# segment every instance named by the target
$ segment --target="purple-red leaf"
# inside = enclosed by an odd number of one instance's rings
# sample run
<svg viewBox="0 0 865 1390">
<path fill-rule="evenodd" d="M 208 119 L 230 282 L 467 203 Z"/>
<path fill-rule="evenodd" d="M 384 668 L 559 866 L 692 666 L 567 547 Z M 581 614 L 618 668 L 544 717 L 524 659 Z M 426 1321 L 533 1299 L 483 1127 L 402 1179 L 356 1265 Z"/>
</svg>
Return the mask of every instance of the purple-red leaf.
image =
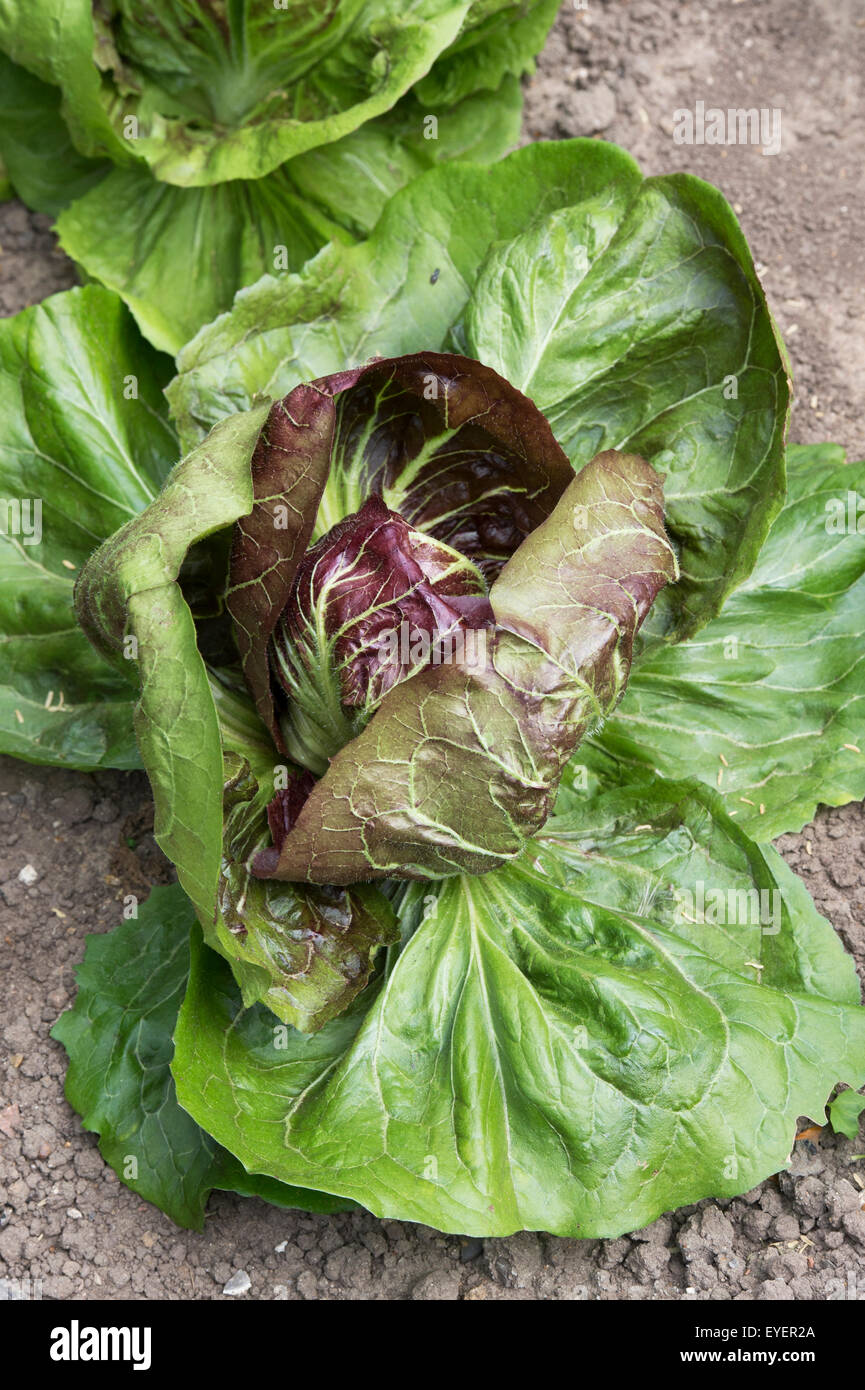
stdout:
<svg viewBox="0 0 865 1390">
<path fill-rule="evenodd" d="M 440 542 L 412 528 L 377 496 L 372 496 L 357 513 L 337 524 L 302 560 L 271 644 L 271 666 L 288 703 L 280 725 L 289 757 L 315 772 L 325 772 L 329 758 L 358 733 L 386 692 L 427 663 L 450 659 L 457 643 L 466 648 L 466 633 L 492 625 L 492 614 L 483 577 L 471 562 Z"/>
<path fill-rule="evenodd" d="M 284 752 L 268 661 L 268 646 L 316 526 L 321 534 L 355 511 L 374 493 L 412 526 L 458 550 L 492 579 L 525 537 L 550 513 L 574 474 L 543 416 L 530 401 L 491 369 L 456 354 L 424 353 L 377 361 L 298 387 L 273 406 L 252 459 L 255 506 L 236 526 L 227 598 L 246 679 L 261 717 Z"/>
<path fill-rule="evenodd" d="M 584 733 L 611 713 L 626 686 L 635 635 L 659 590 L 677 576 L 676 558 L 664 531 L 662 480 L 643 458 L 608 451 L 587 465 L 568 488 L 551 517 L 525 541 L 492 587 L 490 597 L 497 624 L 484 660 L 472 668 L 459 663 L 428 666 L 390 691 L 365 729 L 333 758 L 325 775 L 314 786 L 279 851 L 266 851 L 255 860 L 254 873 L 267 877 L 339 884 L 386 877 L 435 877 L 463 872 L 482 873 L 517 855 L 549 815 L 563 767 Z"/>
</svg>

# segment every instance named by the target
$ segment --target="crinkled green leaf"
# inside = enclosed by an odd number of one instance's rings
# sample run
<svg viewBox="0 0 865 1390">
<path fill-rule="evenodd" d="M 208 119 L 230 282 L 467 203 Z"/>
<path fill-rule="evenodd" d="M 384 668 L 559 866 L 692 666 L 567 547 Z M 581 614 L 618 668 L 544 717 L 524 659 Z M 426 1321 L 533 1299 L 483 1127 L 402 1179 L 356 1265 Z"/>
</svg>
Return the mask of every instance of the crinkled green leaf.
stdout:
<svg viewBox="0 0 865 1390">
<path fill-rule="evenodd" d="M 539 2 L 512 4 L 507 0 L 484 0 L 473 4 L 469 24 L 415 88 L 419 99 L 430 112 L 451 105 L 482 88 L 486 92 L 499 86 L 506 75 L 524 76 L 534 73 L 536 55 L 541 52 L 562 0 L 543 0 Z"/>
<path fill-rule="evenodd" d="M 615 708 L 627 680 L 634 638 L 657 592 L 676 575 L 675 559 L 664 531 L 662 488 L 651 467 L 637 456 L 601 454 L 568 485 L 551 514 L 519 545 L 489 590 L 496 625 L 482 646 L 454 653 L 453 661 L 425 667 L 387 693 L 364 730 L 333 757 L 279 846 L 256 857 L 255 873 L 290 881 L 345 884 L 370 878 L 423 877 L 484 872 L 517 855 L 549 815 L 563 765 L 588 728 Z M 475 394 L 463 401 L 456 390 L 453 413 L 471 410 Z"/>
<path fill-rule="evenodd" d="M 698 629 L 719 609 L 727 592 L 750 572 L 783 492 L 783 439 L 789 391 L 779 344 L 747 247 L 732 212 L 718 191 L 689 176 L 649 179 L 615 220 L 607 199 L 560 209 L 490 251 L 453 335 L 461 350 L 489 364 L 536 401 L 576 469 L 604 448 L 638 451 L 665 473 L 666 522 L 680 554 L 681 578 L 659 601 L 648 624 L 651 631 L 677 639 Z"/>
<path fill-rule="evenodd" d="M 172 1036 L 189 973 L 189 933 L 195 919 L 191 904 L 178 885 L 155 888 L 137 914 L 108 934 L 88 936 L 84 962 L 77 971 L 78 993 L 74 1007 L 60 1016 L 51 1033 L 70 1053 L 65 1095 L 81 1116 L 85 1128 L 98 1133 L 101 1155 L 134 1192 L 157 1205 L 180 1226 L 203 1229 L 205 1204 L 212 1188 L 259 1196 L 278 1205 L 312 1211 L 344 1210 L 346 1203 L 317 1192 L 291 1188 L 269 1178 L 250 1176 L 236 1159 L 204 1132 L 178 1103 L 169 1065 L 173 1050 Z"/>
<path fill-rule="evenodd" d="M 145 335 L 160 349 L 174 353 L 206 323 L 229 307 L 236 291 L 268 272 L 294 271 L 331 239 L 350 240 L 371 230 L 389 196 L 417 174 L 448 158 L 497 159 L 518 139 L 522 106 L 518 79 L 541 40 L 536 3 L 525 13 L 505 5 L 485 43 L 473 46 L 475 79 L 431 111 L 409 91 L 391 111 L 389 99 L 379 115 L 355 113 L 340 139 L 298 116 L 303 154 L 278 160 L 260 177 L 239 169 L 202 179 L 165 181 L 143 155 L 174 164 L 189 139 L 195 160 L 205 147 L 264 134 L 259 114 L 233 131 L 230 122 L 206 129 L 210 102 L 251 100 L 275 61 L 283 97 L 291 75 L 278 44 L 248 63 L 242 53 L 261 25 L 304 56 L 296 75 L 303 84 L 320 60 L 344 63 L 343 46 L 359 40 L 357 0 L 340 0 L 322 26 L 307 5 L 263 6 L 244 19 L 241 5 L 228 16 L 229 53 L 219 14 L 202 10 L 191 30 L 173 2 L 159 6 L 117 5 L 113 32 L 102 10 L 97 13 L 95 55 L 104 76 L 81 52 L 95 49 L 91 6 L 79 0 L 62 5 L 41 0 L 35 27 L 6 0 L 0 0 L 0 46 L 18 58 L 17 64 L 0 52 L 0 149 L 21 198 L 42 212 L 64 212 L 59 227 L 62 244 L 87 274 L 123 295 Z M 446 0 L 423 0 L 420 8 L 452 22 L 471 7 Z M 394 18 L 393 36 L 398 45 L 418 37 L 418 14 Z M 125 40 L 154 63 L 143 75 L 121 60 Z M 387 38 L 367 4 L 362 24 L 371 26 L 379 62 Z M 186 80 L 201 88 L 184 118 L 180 91 Z M 178 116 L 181 136 L 158 116 L 162 99 Z M 162 90 L 156 72 L 164 59 L 172 70 L 171 93 Z M 126 138 L 130 118 L 139 121 L 138 138 Z M 328 93 L 340 103 L 351 93 L 342 86 Z M 141 133 L 151 117 L 156 125 L 152 138 Z M 242 84 L 232 72 L 236 62 L 245 66 Z M 486 54 L 499 74 L 494 84 Z"/>
<path fill-rule="evenodd" d="M 205 664 L 198 649 L 195 624 L 178 582 L 182 565 L 193 544 L 228 526 L 252 507 L 252 489 L 249 461 L 268 408 L 260 406 L 222 422 L 209 438 L 174 469 L 160 494 L 145 513 L 121 529 L 94 554 L 83 569 L 76 588 L 76 608 L 81 625 L 95 647 L 109 658 L 123 649 L 125 638 L 137 667 L 140 691 L 134 719 L 137 739 L 154 794 L 156 840 L 176 866 L 181 883 L 206 920 L 214 913 L 221 855 L 223 763 L 216 709 Z"/>
<path fill-rule="evenodd" d="M 729 967 L 750 959 L 761 984 L 792 993 L 803 991 L 847 1004 L 859 1004 L 861 989 L 854 963 L 835 932 L 818 912 L 806 888 L 773 847 L 755 842 L 725 812 L 719 796 L 692 779 L 678 783 L 656 777 L 651 803 L 642 783 L 619 782 L 621 766 L 614 777 L 596 765 L 594 787 L 561 810 L 559 802 L 545 836 L 567 860 L 571 872 L 577 863 L 591 878 L 590 898 L 599 905 L 628 910 L 641 902 L 644 910 L 689 929 L 699 928 L 699 945 Z M 723 905 L 713 894 L 723 894 Z M 749 894 L 747 903 L 738 895 Z"/>
<path fill-rule="evenodd" d="M 819 803 L 838 805 L 865 797 L 865 519 L 865 464 L 845 465 L 842 449 L 829 445 L 790 448 L 788 455 L 788 496 L 749 579 L 728 599 L 720 616 L 690 642 L 651 654 L 635 668 L 624 703 L 600 736 L 600 743 L 635 776 L 656 769 L 669 776 L 695 775 L 720 791 L 728 811 L 763 841 L 800 828 L 813 816 Z"/>
<path fill-rule="evenodd" d="M 143 66 L 141 103 L 119 101 L 124 112 L 138 111 L 140 131 L 135 148 L 160 180 L 186 185 L 263 177 L 297 154 L 338 139 L 393 106 L 456 37 L 472 6 L 467 0 L 416 0 L 408 7 L 393 0 L 342 0 L 325 11 L 308 0 L 293 0 L 284 10 L 245 2 L 230 9 L 205 42 L 163 3 L 161 35 L 130 0 L 114 0 L 113 9 L 122 17 L 115 34 L 118 50 L 129 67 Z M 160 91 L 159 72 L 165 72 L 168 80 Z M 201 2 L 191 7 L 202 12 L 207 8 Z"/>
<path fill-rule="evenodd" d="M 698 629 L 718 611 L 727 592 L 749 573 L 782 496 L 788 385 L 782 353 L 748 250 L 732 212 L 718 191 L 687 175 L 645 180 L 625 153 L 595 140 L 529 145 L 487 170 L 451 164 L 425 174 L 392 199 L 366 243 L 327 248 L 297 275 L 263 281 L 238 296 L 231 312 L 204 330 L 179 356 L 180 375 L 168 391 L 182 434 L 187 439 L 261 392 L 281 396 L 298 382 L 347 368 L 377 353 L 388 356 L 451 345 L 491 366 L 536 401 L 575 467 L 608 447 L 638 452 L 665 474 L 669 527 L 681 554 L 682 579 L 662 600 L 649 626 L 656 637 L 679 638 Z"/>
<path fill-rule="evenodd" d="M 77 626 L 73 605 L 74 578 L 96 546 L 152 502 L 177 454 L 162 395 L 167 363 L 139 338 L 122 302 L 103 288 L 90 287 L 59 294 L 0 323 L 0 496 L 3 500 L 0 515 L 0 750 L 33 762 L 84 768 L 141 766 L 132 730 L 133 681 L 125 662 L 114 668 L 99 659 Z"/>
<path fill-rule="evenodd" d="M 280 1020 L 305 1033 L 313 1032 L 343 1012 L 368 983 L 378 950 L 398 938 L 392 909 L 384 895 L 370 885 L 356 884 L 351 890 L 289 885 L 252 877 L 248 861 L 270 838 L 264 812 L 274 793 L 273 764 L 259 781 L 251 772 L 248 761 L 227 757 L 224 844 L 217 904 L 211 919 L 202 919 L 206 942 L 230 962 L 246 1006 L 263 1001 Z"/>
<path fill-rule="evenodd" d="M 58 89 L 45 83 L 0 53 L 0 152 L 17 195 L 32 209 L 52 215 L 83 194 L 108 173 L 112 166 L 108 161 L 89 158 L 78 153 L 71 140 L 60 110 L 61 95 Z"/>
<path fill-rule="evenodd" d="M 671 787 L 658 780 L 648 811 L 642 786 L 594 798 L 582 817 L 555 819 L 529 855 L 487 876 L 405 886 L 396 900 L 407 943 L 359 1007 L 316 1034 L 314 1054 L 300 1035 L 290 1034 L 286 1052 L 275 1051 L 264 1010 L 242 1010 L 219 957 L 198 946 L 178 1027 L 174 1071 L 181 1102 L 250 1169 L 359 1200 L 378 1215 L 486 1237 L 529 1227 L 569 1236 L 616 1236 L 682 1204 L 745 1191 L 787 1163 L 798 1114 L 819 1115 L 836 1080 L 859 1086 L 865 1077 L 865 1011 L 858 1007 L 856 975 L 836 936 L 774 852 L 753 845 L 725 815 L 717 798 L 696 783 Z M 699 882 L 724 896 L 768 893 L 764 923 L 747 905 L 739 920 L 692 921 Z"/>
<path fill-rule="evenodd" d="M 424 110 L 436 115 L 477 92 L 499 89 L 503 82 L 529 72 L 558 8 L 555 0 L 415 0 L 409 6 L 393 0 L 336 0 L 324 8 L 305 0 L 246 0 L 216 7 L 199 0 L 179 5 L 173 0 L 144 5 L 112 0 L 94 7 L 86 0 L 42 0 L 25 11 L 16 0 L 0 3 L 0 48 L 42 80 L 61 89 L 64 115 L 77 149 L 87 156 L 109 155 L 117 164 L 146 163 L 160 181 L 187 186 L 263 177 L 304 151 L 331 144 L 390 109 L 419 79 L 424 79 Z"/>
</svg>

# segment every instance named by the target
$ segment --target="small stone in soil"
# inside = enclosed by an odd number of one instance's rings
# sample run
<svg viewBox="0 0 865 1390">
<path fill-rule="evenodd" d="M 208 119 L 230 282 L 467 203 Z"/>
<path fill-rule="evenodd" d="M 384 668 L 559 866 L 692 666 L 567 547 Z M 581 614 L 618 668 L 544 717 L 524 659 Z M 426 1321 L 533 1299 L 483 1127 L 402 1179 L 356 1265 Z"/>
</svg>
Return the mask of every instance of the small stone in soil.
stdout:
<svg viewBox="0 0 865 1390">
<path fill-rule="evenodd" d="M 245 1271 L 241 1270 L 235 1273 L 224 1285 L 222 1291 L 224 1295 L 232 1296 L 241 1295 L 249 1291 L 251 1287 L 251 1281 L 248 1275 Z"/>
</svg>

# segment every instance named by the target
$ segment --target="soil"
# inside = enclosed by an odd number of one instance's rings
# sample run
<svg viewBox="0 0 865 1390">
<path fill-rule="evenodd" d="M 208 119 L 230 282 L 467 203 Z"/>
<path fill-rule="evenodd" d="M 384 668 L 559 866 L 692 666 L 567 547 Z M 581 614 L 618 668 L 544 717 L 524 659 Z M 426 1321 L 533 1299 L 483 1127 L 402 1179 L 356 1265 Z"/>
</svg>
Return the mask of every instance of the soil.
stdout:
<svg viewBox="0 0 865 1390">
<path fill-rule="evenodd" d="M 854 1157 L 865 1149 L 824 1129 L 796 1142 L 791 1167 L 740 1198 L 684 1208 L 625 1239 L 582 1242 L 534 1234 L 478 1242 L 357 1213 L 325 1218 L 280 1211 L 258 1201 L 215 1194 L 203 1235 L 183 1232 L 120 1184 L 63 1098 L 64 1052 L 47 1037 L 52 1023 L 71 1002 L 85 934 L 114 926 L 122 897 L 169 876 L 148 829 L 149 795 L 143 775 L 106 773 L 90 776 L 33 767 L 0 759 L 0 927 L 6 964 L 4 1021 L 0 1027 L 0 1297 L 3 1278 L 41 1281 L 42 1296 L 67 1299 L 395 1299 L 440 1300 L 639 1299 L 744 1300 L 865 1298 L 865 1165 Z M 585 8 L 567 2 L 527 91 L 526 138 L 597 134 L 630 148 L 648 173 L 688 170 L 720 186 L 740 216 L 791 353 L 797 390 L 790 437 L 803 442 L 836 439 L 856 458 L 865 454 L 865 333 L 863 329 L 863 215 L 865 18 L 857 0 L 714 0 L 702 4 L 590 0 Z M 865 807 L 821 811 L 813 824 L 777 843 L 855 956 L 865 981 Z M 0 208 L 0 312 L 8 314 L 74 282 L 72 268 L 55 249 L 48 222 L 11 203 Z M 758 148 L 677 145 L 672 138 L 675 110 L 710 105 L 779 108 L 782 126 L 781 153 L 764 156 Z M 38 873 L 30 887 L 18 878 L 25 864 Z M 223 1292 L 238 1272 L 241 1295 Z"/>
</svg>

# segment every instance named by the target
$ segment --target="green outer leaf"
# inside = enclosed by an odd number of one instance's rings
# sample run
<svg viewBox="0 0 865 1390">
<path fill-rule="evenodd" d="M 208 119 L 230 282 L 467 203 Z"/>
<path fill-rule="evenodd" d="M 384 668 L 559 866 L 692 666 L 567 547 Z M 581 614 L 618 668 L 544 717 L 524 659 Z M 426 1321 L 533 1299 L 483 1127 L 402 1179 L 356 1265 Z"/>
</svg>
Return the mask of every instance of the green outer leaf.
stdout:
<svg viewBox="0 0 865 1390">
<path fill-rule="evenodd" d="M 126 142 L 116 132 L 102 103 L 100 74 L 93 61 L 94 37 L 91 0 L 41 0 L 24 8 L 19 0 L 0 0 L 0 49 L 16 62 L 31 71 L 44 82 L 59 87 L 63 93 L 62 112 L 75 146 L 83 155 L 100 158 L 107 156 L 117 163 L 133 162 L 135 158 Z"/>
<path fill-rule="evenodd" d="M 782 352 L 743 236 L 721 193 L 689 175 L 645 180 L 625 153 L 595 140 L 532 144 L 487 170 L 452 163 L 420 177 L 392 199 L 368 240 L 358 247 L 327 247 L 296 276 L 265 280 L 238 296 L 231 312 L 204 330 L 182 351 L 169 395 L 183 438 L 191 439 L 222 415 L 248 403 L 259 391 L 281 396 L 296 384 L 366 360 L 447 346 L 479 358 L 534 399 L 577 468 L 604 448 L 638 452 L 665 473 L 670 529 L 681 551 L 682 579 L 650 620 L 653 637 L 680 638 L 704 625 L 751 568 L 783 494 L 783 437 L 789 391 Z"/>
<path fill-rule="evenodd" d="M 284 255 L 290 268 L 295 271 L 331 237 L 346 237 L 340 228 L 297 194 L 284 168 L 260 180 L 237 180 L 203 188 L 179 188 L 157 181 L 145 168 L 118 169 L 61 214 L 57 226 L 61 247 L 91 275 L 118 292 L 130 307 L 143 334 L 159 348 L 174 355 L 199 328 L 231 305 L 235 292 L 273 268 L 276 254 Z"/>
<path fill-rule="evenodd" d="M 159 496 L 146 513 L 120 530 L 93 555 L 80 576 L 75 595 L 79 621 L 95 647 L 111 657 L 127 634 L 136 638 L 140 685 L 135 728 L 143 763 L 151 782 L 156 808 L 154 837 L 177 868 L 180 881 L 205 921 L 214 915 L 221 854 L 223 765 L 216 709 L 205 665 L 197 648 L 194 621 L 176 580 L 191 544 L 232 523 L 252 507 L 250 456 L 267 412 L 266 404 L 225 421 L 194 451 L 175 468 Z"/>
<path fill-rule="evenodd" d="M 644 784 L 618 784 L 600 772 L 595 793 L 571 799 L 561 813 L 558 803 L 546 837 L 582 880 L 591 879 L 584 893 L 599 906 L 627 912 L 636 908 L 662 921 L 699 927 L 699 946 L 731 969 L 759 962 L 759 983 L 784 992 L 802 992 L 857 1006 L 862 990 L 853 960 L 817 909 L 803 883 L 772 846 L 756 844 L 725 812 L 720 797 L 694 780 L 676 782 L 655 778 L 651 803 Z M 776 894 L 761 903 L 760 920 L 765 929 L 711 924 L 709 910 L 704 911 L 705 922 L 688 922 L 699 915 L 684 899 L 685 892 L 696 893 L 697 883 L 726 892 L 740 889 L 746 881 L 759 891 Z"/>
<path fill-rule="evenodd" d="M 650 459 L 665 475 L 666 521 L 680 554 L 682 577 L 660 600 L 648 629 L 673 641 L 694 632 L 718 611 L 726 594 L 749 573 L 784 492 L 783 443 L 789 388 L 779 344 L 747 246 L 731 210 L 717 190 L 688 175 L 646 180 L 624 211 L 618 206 L 614 220 L 608 198 L 558 210 L 489 253 L 454 336 L 462 350 L 492 366 L 535 401 L 576 469 L 608 447 L 633 451 Z"/>
<path fill-rule="evenodd" d="M 115 669 L 99 659 L 77 627 L 72 602 L 73 578 L 95 546 L 153 500 L 177 453 L 162 394 L 167 364 L 138 337 L 122 301 L 100 287 L 89 287 L 59 294 L 0 323 L 0 412 L 4 421 L 0 447 L 0 539 L 0 644 L 3 674 L 0 684 L 0 750 L 31 762 L 81 768 L 141 766 L 131 727 L 134 692 L 126 662 Z M 40 543 L 32 545 L 10 525 L 9 501 L 41 501 L 42 531 Z M 133 380 L 138 395 L 127 399 Z"/>
<path fill-rule="evenodd" d="M 191 904 L 177 885 L 154 888 L 135 919 L 126 920 L 109 934 L 88 936 L 84 961 L 77 971 L 78 993 L 74 1007 L 60 1016 L 51 1033 L 69 1052 L 66 1098 L 80 1114 L 85 1128 L 100 1135 L 99 1148 L 106 1161 L 135 1193 L 157 1205 L 179 1225 L 202 1230 L 207 1199 L 213 1188 L 260 1196 L 278 1205 L 313 1211 L 343 1210 L 346 1204 L 315 1192 L 288 1187 L 269 1178 L 251 1177 L 237 1160 L 205 1133 L 178 1104 L 169 1065 L 173 1050 L 172 1035 L 189 972 L 189 932 L 195 920 Z"/>
<path fill-rule="evenodd" d="M 111 169 L 110 163 L 81 156 L 72 144 L 60 111 L 61 94 L 57 88 L 47 85 L 0 53 L 0 151 L 17 195 L 32 209 L 54 215 L 70 202 L 85 193 Z"/>
<path fill-rule="evenodd" d="M 494 94 L 470 98 L 441 116 L 438 140 L 424 140 L 422 110 L 410 95 L 394 109 L 338 141 L 306 153 L 259 180 L 237 180 L 202 188 L 182 188 L 159 182 L 145 168 L 119 169 L 62 214 L 57 227 L 62 247 L 87 273 L 120 293 L 131 309 L 143 333 L 159 348 L 175 354 L 205 324 L 230 307 L 235 293 L 274 269 L 296 271 L 328 241 L 344 242 L 370 231 L 390 195 L 434 163 L 452 157 L 498 158 L 518 138 L 522 98 L 515 78 Z"/>
<path fill-rule="evenodd" d="M 422 173 L 449 160 L 469 160 L 485 164 L 499 160 L 519 139 L 522 113 L 522 93 L 516 77 L 505 77 L 495 91 L 470 92 L 460 101 L 437 113 L 435 134 L 427 138 L 425 119 L 429 110 L 411 91 L 391 110 L 335 143 L 321 146 L 291 160 L 285 168 L 300 194 L 357 237 L 369 235 L 391 196 Z"/>
<path fill-rule="evenodd" d="M 654 768 L 669 776 L 695 775 L 721 790 L 726 806 L 749 831 L 764 841 L 800 828 L 814 816 L 818 804 L 840 805 L 865 795 L 865 532 L 827 532 L 836 507 L 847 527 L 848 493 L 856 494 L 865 515 L 865 464 L 845 465 L 842 449 L 828 445 L 793 447 L 788 451 L 789 494 L 749 579 L 727 600 L 723 612 L 693 642 L 654 653 L 636 667 L 623 705 L 601 734 L 599 744 L 628 767 L 628 776 L 651 775 Z"/>
<path fill-rule="evenodd" d="M 770 886 L 781 861 L 747 842 L 712 794 L 695 784 L 667 787 L 659 782 L 649 830 L 642 786 L 587 808 L 588 827 L 570 819 L 554 822 L 535 854 L 487 876 L 408 886 L 397 903 L 409 944 L 392 961 L 364 1019 L 344 1018 L 315 1036 L 316 1057 L 293 1036 L 280 1056 L 270 1045 L 263 1011 L 240 1012 L 217 956 L 194 949 L 189 991 L 181 1010 L 173 1069 L 182 1102 L 251 1169 L 357 1198 L 376 1214 L 474 1235 L 506 1235 L 521 1227 L 574 1236 L 612 1236 L 644 1226 L 661 1212 L 709 1195 L 731 1196 L 756 1184 L 786 1163 L 798 1114 L 821 1114 L 826 1096 L 840 1076 L 858 1086 L 865 1077 L 865 1011 L 855 1005 L 854 966 L 801 887 L 783 903 L 780 934 L 765 935 L 760 925 L 689 923 L 680 896 L 700 878 L 725 890 Z"/>
<path fill-rule="evenodd" d="M 837 1095 L 828 1105 L 829 1119 L 834 1132 L 843 1134 L 853 1142 L 859 1138 L 860 1117 L 865 1108 L 865 1096 L 849 1088 Z"/>
</svg>

